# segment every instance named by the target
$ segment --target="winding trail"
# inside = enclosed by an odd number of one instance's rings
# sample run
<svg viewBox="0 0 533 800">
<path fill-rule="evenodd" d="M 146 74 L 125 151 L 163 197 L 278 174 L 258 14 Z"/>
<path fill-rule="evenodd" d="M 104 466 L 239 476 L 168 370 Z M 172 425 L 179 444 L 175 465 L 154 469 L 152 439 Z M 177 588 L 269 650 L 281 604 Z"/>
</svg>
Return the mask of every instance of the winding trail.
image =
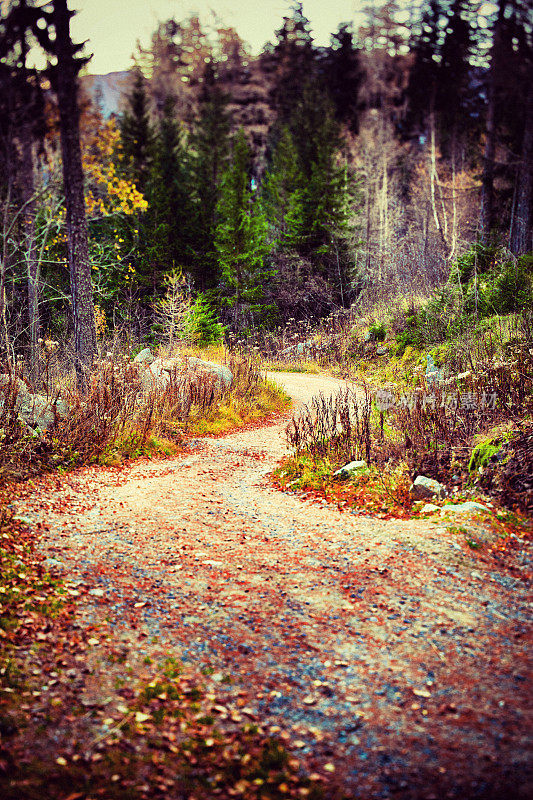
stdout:
<svg viewBox="0 0 533 800">
<path fill-rule="evenodd" d="M 439 520 L 388 521 L 361 516 L 274 489 L 266 477 L 286 451 L 280 420 L 272 424 L 220 438 L 195 440 L 186 454 L 171 460 L 135 463 L 125 470 L 87 468 L 48 486 L 49 495 L 22 509 L 48 529 L 41 542 L 45 556 L 57 560 L 71 584 L 86 587 L 79 604 L 79 624 L 107 620 L 112 635 L 123 644 L 130 675 L 142 675 L 144 662 L 170 656 L 210 673 L 205 679 L 222 703 L 237 702 L 241 715 L 286 732 L 311 770 L 332 762 L 336 770 L 329 797 L 342 788 L 350 798 L 525 798 L 532 795 L 528 762 L 531 726 L 527 628 L 530 609 L 522 562 L 509 570 L 481 563 Z M 278 373 L 273 375 L 298 402 L 307 402 L 316 391 L 335 391 L 343 382 L 318 376 Z M 113 691 L 102 673 L 88 692 L 87 704 L 113 702 Z"/>
</svg>

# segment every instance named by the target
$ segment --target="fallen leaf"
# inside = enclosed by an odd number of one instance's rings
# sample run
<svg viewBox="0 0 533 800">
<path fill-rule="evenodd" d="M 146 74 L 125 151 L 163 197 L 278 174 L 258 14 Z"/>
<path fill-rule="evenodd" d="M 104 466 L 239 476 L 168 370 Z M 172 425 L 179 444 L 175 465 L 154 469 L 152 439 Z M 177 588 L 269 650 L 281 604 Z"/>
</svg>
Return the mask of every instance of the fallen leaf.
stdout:
<svg viewBox="0 0 533 800">
<path fill-rule="evenodd" d="M 429 698 L 431 697 L 431 693 L 426 689 L 413 689 L 413 694 L 419 697 L 425 698 Z"/>
</svg>

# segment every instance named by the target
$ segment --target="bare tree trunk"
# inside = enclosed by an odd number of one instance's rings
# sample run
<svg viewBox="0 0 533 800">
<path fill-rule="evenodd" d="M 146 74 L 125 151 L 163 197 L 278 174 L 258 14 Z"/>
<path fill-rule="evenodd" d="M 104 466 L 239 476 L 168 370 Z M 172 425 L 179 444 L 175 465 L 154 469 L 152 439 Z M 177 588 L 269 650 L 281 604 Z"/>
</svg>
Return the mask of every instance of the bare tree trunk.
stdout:
<svg viewBox="0 0 533 800">
<path fill-rule="evenodd" d="M 439 216 L 437 205 L 436 190 L 441 188 L 438 185 L 438 176 L 436 162 L 435 120 L 432 112 L 430 120 L 430 200 L 436 229 L 441 239 L 444 249 L 446 258 L 449 252 L 449 247 L 440 217 Z M 443 216 L 446 221 L 446 212 L 441 198 L 441 205 L 443 209 Z"/>
<path fill-rule="evenodd" d="M 2 236 L 2 251 L 0 257 L 0 358 L 4 359 L 8 370 L 12 370 L 12 365 L 9 342 L 6 313 L 7 309 L 6 292 L 6 277 L 8 258 L 8 232 L 9 224 L 8 219 L 10 204 L 10 187 L 8 187 L 7 197 L 4 203 L 3 225 Z"/>
<path fill-rule="evenodd" d="M 379 270 L 378 279 L 380 283 L 383 281 L 383 271 L 385 259 L 385 255 L 388 249 L 389 239 L 388 199 L 388 165 L 386 153 L 383 154 L 381 189 L 378 194 L 379 230 L 379 247 L 378 258 Z"/>
<path fill-rule="evenodd" d="M 5 280 L 6 262 L 3 257 L 0 260 L 0 357 L 4 359 L 8 370 L 11 371 L 13 366 L 12 361 L 9 343 L 6 312 L 7 308 L 6 295 L 6 284 Z"/>
<path fill-rule="evenodd" d="M 370 275 L 371 263 L 371 250 L 370 246 L 371 226 L 371 206 L 372 184 L 371 179 L 368 177 L 366 185 L 366 243 L 365 266 L 365 272 L 368 277 Z"/>
<path fill-rule="evenodd" d="M 530 81 L 528 89 L 527 104 L 525 119 L 525 125 L 522 143 L 521 159 L 517 171 L 515 191 L 515 200 L 510 235 L 510 250 L 518 256 L 532 249 L 532 212 L 531 205 L 532 201 L 533 159 L 533 89 Z M 533 81 L 533 73 L 530 80 Z"/>
<path fill-rule="evenodd" d="M 454 128 L 452 146 L 452 158 L 451 162 L 452 172 L 452 227 L 450 251 L 448 255 L 448 260 L 451 262 L 456 253 L 458 233 L 457 228 L 457 192 L 456 169 L 457 143 L 457 139 L 455 130 Z"/>
<path fill-rule="evenodd" d="M 493 223 L 494 188 L 493 189 L 494 175 L 495 141 L 495 110 L 494 89 L 489 89 L 489 95 L 487 113 L 485 134 L 486 138 L 483 159 L 482 189 L 481 194 L 480 223 L 479 222 L 481 240 L 486 243 L 489 238 Z"/>
<path fill-rule="evenodd" d="M 36 219 L 33 152 L 31 133 L 26 125 L 26 130 L 22 131 L 23 149 L 22 169 L 24 173 L 22 182 L 26 207 L 24 217 L 25 256 L 27 271 L 27 305 L 29 338 L 28 347 L 28 376 L 34 389 L 37 387 L 40 377 L 38 347 L 38 341 L 40 333 L 39 298 L 39 279 L 40 267 L 36 243 Z"/>
<path fill-rule="evenodd" d="M 479 226 L 481 239 L 484 243 L 488 242 L 494 221 L 494 170 L 496 139 L 496 120 L 497 86 L 501 32 L 506 4 L 505 0 L 499 0 L 499 7 L 498 16 L 495 27 L 489 76 L 487 110 L 485 129 L 485 145 L 483 159 L 483 167 Z"/>
<path fill-rule="evenodd" d="M 54 72 L 54 82 L 58 98 L 66 212 L 67 237 L 71 292 L 71 300 L 75 339 L 75 367 L 79 384 L 84 387 L 97 350 L 96 333 L 88 240 L 88 229 L 85 210 L 84 179 L 81 156 L 79 124 L 79 110 L 77 98 L 77 81 L 78 65 L 74 57 L 77 50 L 70 37 L 70 18 L 73 14 L 68 9 L 66 0 L 54 0 L 53 17 L 56 36 L 55 47 L 57 58 L 57 68 Z"/>
</svg>

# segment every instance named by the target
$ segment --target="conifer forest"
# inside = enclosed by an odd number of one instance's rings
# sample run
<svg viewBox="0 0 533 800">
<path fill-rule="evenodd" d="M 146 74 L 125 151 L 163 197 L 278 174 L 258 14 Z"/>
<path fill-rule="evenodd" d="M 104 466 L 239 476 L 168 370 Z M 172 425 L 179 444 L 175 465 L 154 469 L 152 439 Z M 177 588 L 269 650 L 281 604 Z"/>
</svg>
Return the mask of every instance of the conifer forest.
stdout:
<svg viewBox="0 0 533 800">
<path fill-rule="evenodd" d="M 330 47 L 316 47 L 301 4 L 296 4 L 260 54 L 251 54 L 235 29 L 222 27 L 208 36 L 197 18 L 163 21 L 154 32 L 150 48 L 138 52 L 117 112 L 104 116 L 97 97 L 76 91 L 89 67 L 80 44 L 69 40 L 67 5 L 19 2 L 2 21 L 2 255 L 0 281 L 3 358 L 24 358 L 34 379 L 39 372 L 38 341 L 46 336 L 67 341 L 87 364 L 96 354 L 93 305 L 100 323 L 127 332 L 138 342 L 158 333 L 153 304 L 164 297 L 171 275 L 180 274 L 199 319 L 210 314 L 235 334 L 279 326 L 291 319 L 323 318 L 335 310 L 348 308 L 364 294 L 382 297 L 428 293 L 448 279 L 452 265 L 473 248 L 504 248 L 520 259 L 531 250 L 531 18 L 526 1 L 496 3 L 418 1 L 369 6 L 364 24 L 356 32 L 347 24 L 332 32 Z M 30 51 L 42 47 L 49 66 L 39 71 L 28 67 Z"/>
</svg>

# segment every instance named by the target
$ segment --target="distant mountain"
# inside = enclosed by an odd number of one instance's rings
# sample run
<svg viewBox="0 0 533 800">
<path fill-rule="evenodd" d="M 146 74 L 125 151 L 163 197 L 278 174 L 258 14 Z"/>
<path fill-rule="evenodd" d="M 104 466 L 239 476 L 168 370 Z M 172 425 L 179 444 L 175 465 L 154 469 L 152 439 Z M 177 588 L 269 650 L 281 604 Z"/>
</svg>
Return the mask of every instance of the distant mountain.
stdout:
<svg viewBox="0 0 533 800">
<path fill-rule="evenodd" d="M 124 107 L 125 99 L 130 91 L 133 83 L 133 75 L 131 71 L 118 71 L 102 75 L 88 75 L 80 77 L 81 96 L 99 108 L 105 118 L 122 113 Z"/>
</svg>

